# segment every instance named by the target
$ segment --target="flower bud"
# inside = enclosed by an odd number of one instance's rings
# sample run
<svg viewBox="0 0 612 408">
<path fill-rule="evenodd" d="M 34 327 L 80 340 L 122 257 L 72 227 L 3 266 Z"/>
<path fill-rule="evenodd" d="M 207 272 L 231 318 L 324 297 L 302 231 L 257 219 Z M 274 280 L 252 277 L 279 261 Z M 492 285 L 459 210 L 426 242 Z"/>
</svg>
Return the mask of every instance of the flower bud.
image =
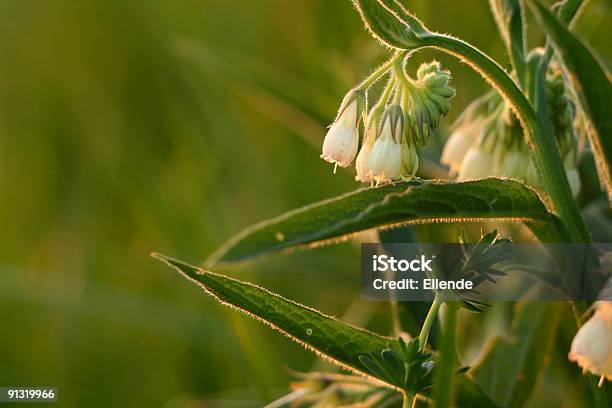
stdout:
<svg viewBox="0 0 612 408">
<path fill-rule="evenodd" d="M 410 144 L 406 142 L 407 143 L 402 143 L 402 177 L 412 178 L 416 173 L 418 169 L 419 165 L 419 159 L 418 154 L 416 150 L 416 146 L 414 144 Z"/>
<path fill-rule="evenodd" d="M 450 108 L 449 99 L 455 95 L 455 91 L 449 84 L 451 76 L 449 72 L 442 70 L 438 61 L 432 61 L 434 62 L 422 64 L 417 71 L 417 79 L 415 82 L 415 88 L 411 89 L 410 96 L 411 102 L 408 114 L 410 122 L 412 136 L 419 144 L 424 145 L 427 141 L 432 132 L 438 128 L 441 118 L 447 114 Z"/>
<path fill-rule="evenodd" d="M 546 81 L 546 94 L 547 106 L 557 144 L 559 148 L 561 156 L 564 156 L 576 147 L 576 137 L 574 132 L 573 123 L 575 115 L 575 107 L 566 93 L 566 89 L 564 79 L 560 69 L 553 66 L 548 73 Z"/>
<path fill-rule="evenodd" d="M 353 90 L 345 96 L 336 119 L 329 129 L 325 137 L 323 145 L 321 158 L 342 167 L 348 167 L 353 161 L 357 153 L 359 142 L 359 136 L 358 127 L 365 100 L 364 92 L 360 90 Z"/>
<path fill-rule="evenodd" d="M 386 110 L 382 120 L 381 133 L 374 143 L 371 150 L 368 155 L 367 165 L 368 169 L 367 173 L 371 174 L 377 182 L 391 180 L 399 178 L 402 172 L 402 145 L 401 141 L 404 123 L 403 111 L 399 105 L 392 105 Z"/>
<path fill-rule="evenodd" d="M 570 361 L 575 361 L 586 372 L 590 372 L 601 377 L 600 386 L 604 379 L 612 380 L 612 301 L 600 301 L 595 304 L 596 310 L 594 314 L 579 330 L 573 340 L 568 357 Z"/>
</svg>

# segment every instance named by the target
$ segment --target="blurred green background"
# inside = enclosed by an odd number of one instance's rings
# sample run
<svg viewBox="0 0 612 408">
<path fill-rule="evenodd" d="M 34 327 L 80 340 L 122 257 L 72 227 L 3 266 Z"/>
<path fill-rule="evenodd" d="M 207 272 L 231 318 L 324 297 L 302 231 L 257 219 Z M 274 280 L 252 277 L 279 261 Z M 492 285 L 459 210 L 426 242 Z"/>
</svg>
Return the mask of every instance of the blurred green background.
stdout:
<svg viewBox="0 0 612 408">
<path fill-rule="evenodd" d="M 236 406 L 259 406 L 284 392 L 291 376 L 286 368 L 305 371 L 315 364 L 315 357 L 272 331 L 216 304 L 211 298 L 148 256 L 154 250 L 197 263 L 245 226 L 302 205 L 356 188 L 350 171 L 332 175 L 332 167 L 318 158 L 321 141 L 344 93 L 388 55 L 366 32 L 348 0 L 103 0 L 2 1 L 0 5 L 0 360 L 0 385 L 46 385 L 59 387 L 60 406 Z M 353 322 L 365 324 L 371 314 L 386 314 L 386 306 L 358 301 L 357 247 L 347 244 L 286 256 L 223 272 L 262 284 L 274 291 Z M 405 2 L 433 29 L 453 34 L 473 43 L 505 65 L 508 61 L 485 0 L 413 0 Z M 591 0 L 574 27 L 609 68 L 612 63 L 610 1 Z M 440 54 L 422 52 L 415 60 L 437 58 L 452 71 L 457 92 L 446 126 L 469 101 L 487 89 L 483 81 L 466 66 Z M 538 31 L 531 30 L 532 44 L 542 39 Z M 381 323 L 376 329 L 387 334 L 391 327 Z"/>
</svg>

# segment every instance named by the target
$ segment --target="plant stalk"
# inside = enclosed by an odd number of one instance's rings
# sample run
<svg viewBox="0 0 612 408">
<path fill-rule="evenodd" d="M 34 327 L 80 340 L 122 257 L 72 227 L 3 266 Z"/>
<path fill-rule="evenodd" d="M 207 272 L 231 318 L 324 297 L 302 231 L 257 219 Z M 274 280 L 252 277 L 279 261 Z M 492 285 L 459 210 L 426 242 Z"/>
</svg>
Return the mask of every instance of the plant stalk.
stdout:
<svg viewBox="0 0 612 408">
<path fill-rule="evenodd" d="M 471 45 L 461 40 L 445 35 L 432 33 L 421 38 L 421 47 L 437 48 L 466 62 L 496 88 L 512 107 L 526 132 L 527 138 L 531 153 L 535 160 L 536 166 L 544 184 L 544 189 L 550 198 L 553 208 L 561 219 L 571 238 L 575 242 L 591 242 L 590 236 L 573 198 L 562 161 L 553 138 L 544 133 L 534 110 L 525 96 L 516 84 L 496 62 Z"/>
<path fill-rule="evenodd" d="M 416 393 L 404 393 L 403 398 L 402 408 L 414 408 L 416 405 Z"/>
<path fill-rule="evenodd" d="M 438 295 L 436 295 L 426 317 L 421 330 L 419 334 L 419 349 L 423 350 L 427 343 L 430 332 L 437 315 L 439 309 L 443 302 L 439 299 Z"/>
<path fill-rule="evenodd" d="M 435 392 L 435 408 L 447 408 L 451 406 L 453 398 L 453 373 L 456 363 L 456 349 L 455 345 L 457 321 L 458 307 L 455 302 L 447 302 L 445 311 L 443 329 L 443 337 L 437 375 L 437 386 Z"/>
</svg>

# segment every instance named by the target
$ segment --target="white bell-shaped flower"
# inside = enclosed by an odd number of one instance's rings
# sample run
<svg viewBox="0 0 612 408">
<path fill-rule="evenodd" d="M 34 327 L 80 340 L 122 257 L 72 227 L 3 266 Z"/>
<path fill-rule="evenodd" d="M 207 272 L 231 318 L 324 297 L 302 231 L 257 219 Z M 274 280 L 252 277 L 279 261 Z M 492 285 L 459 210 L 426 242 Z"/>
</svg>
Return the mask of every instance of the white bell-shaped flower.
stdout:
<svg viewBox="0 0 612 408">
<path fill-rule="evenodd" d="M 593 316 L 582 326 L 574 337 L 568 357 L 570 361 L 575 361 L 586 372 L 590 372 L 601 377 L 600 386 L 604 379 L 612 380 L 612 301 L 600 301 L 595 304 L 596 310 Z"/>
<path fill-rule="evenodd" d="M 379 119 L 378 109 L 375 108 L 369 115 L 365 132 L 364 140 L 356 159 L 356 172 L 355 181 L 368 182 L 374 179 L 368 166 L 368 158 L 376 139 L 378 119 Z"/>
<path fill-rule="evenodd" d="M 473 146 L 479 135 L 480 128 L 482 127 L 482 120 L 476 119 L 468 123 L 463 123 L 454 130 L 449 137 L 445 145 L 440 159 L 441 163 L 447 165 L 450 169 L 451 176 L 457 174 L 469 148 Z"/>
<path fill-rule="evenodd" d="M 338 115 L 336 119 L 329 129 L 325 137 L 323 145 L 321 158 L 342 167 L 347 167 L 352 163 L 356 156 L 359 144 L 359 123 L 363 102 L 362 91 L 352 91 L 345 97 Z"/>
<path fill-rule="evenodd" d="M 402 145 L 401 140 L 403 132 L 403 122 L 404 118 L 402 108 L 398 105 L 393 105 L 387 109 L 383 117 L 380 135 L 374 143 L 371 150 L 368 155 L 367 165 L 368 169 L 368 173 L 372 175 L 377 182 L 393 180 L 399 178 L 402 173 Z"/>
<path fill-rule="evenodd" d="M 502 142 L 498 140 L 493 148 L 493 150 L 491 153 L 491 166 L 486 175 L 490 177 L 500 177 L 507 176 L 505 173 L 505 161 L 507 157 L 509 152 L 506 147 Z"/>
<path fill-rule="evenodd" d="M 374 143 L 373 137 L 371 141 L 366 139 L 357 156 L 356 161 L 356 174 L 355 179 L 356 181 L 365 182 L 372 180 L 373 176 L 369 170 L 368 163 L 368 159 Z"/>
<path fill-rule="evenodd" d="M 525 153 L 518 149 L 514 148 L 507 151 L 503 158 L 501 166 L 502 170 L 501 172 L 503 176 L 514 178 L 519 180 L 524 181 L 526 177 L 526 169 L 529 162 L 529 156 Z"/>
<path fill-rule="evenodd" d="M 491 170 L 493 166 L 493 159 L 492 154 L 484 149 L 483 147 L 477 145 L 470 148 L 466 154 L 464 159 L 461 164 L 457 179 L 460 180 L 467 180 L 485 177 L 491 175 Z"/>
</svg>

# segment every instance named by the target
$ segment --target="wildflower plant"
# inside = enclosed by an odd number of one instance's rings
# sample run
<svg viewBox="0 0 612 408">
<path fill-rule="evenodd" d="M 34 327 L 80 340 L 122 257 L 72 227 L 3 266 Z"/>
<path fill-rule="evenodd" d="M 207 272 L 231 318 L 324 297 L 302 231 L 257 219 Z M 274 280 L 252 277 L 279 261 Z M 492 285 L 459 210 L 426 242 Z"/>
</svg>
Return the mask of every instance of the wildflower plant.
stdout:
<svg viewBox="0 0 612 408">
<path fill-rule="evenodd" d="M 397 305 L 390 307 L 395 330 L 387 337 L 345 323 L 255 285 L 207 271 L 217 265 L 243 262 L 267 255 L 339 242 L 365 230 L 382 230 L 408 224 L 468 222 L 499 220 L 523 224 L 539 242 L 591 243 L 591 237 L 574 197 L 580 191 L 579 154 L 591 154 L 598 168 L 599 181 L 611 198 L 612 131 L 612 86 L 608 76 L 591 53 L 568 28 L 583 2 L 579 0 L 565 0 L 548 9 L 536 0 L 489 0 L 510 60 L 509 71 L 472 45 L 452 36 L 431 31 L 398 0 L 352 0 L 370 34 L 390 51 L 389 59 L 346 93 L 324 138 L 321 157 L 336 167 L 355 166 L 355 180 L 373 185 L 296 210 L 242 231 L 209 257 L 205 269 L 155 254 L 222 303 L 261 321 L 351 374 L 308 373 L 299 375 L 293 391 L 268 406 L 274 407 L 292 403 L 301 406 L 411 406 L 424 401 L 437 407 L 460 406 L 497 407 L 523 405 L 532 392 L 552 350 L 562 308 L 558 302 L 518 304 L 509 333 L 484 349 L 473 367 L 463 367 L 457 352 L 457 320 L 465 310 L 486 314 L 489 306 L 461 293 L 460 301 L 450 300 L 437 293 L 418 331 L 405 332 Z M 453 126 L 440 160 L 449 170 L 448 180 L 428 180 L 419 177 L 420 148 L 426 146 L 449 112 L 455 91 L 451 74 L 436 61 L 424 63 L 414 73 L 407 70 L 407 62 L 416 51 L 427 48 L 450 54 L 476 70 L 493 88 L 467 106 Z M 607 303 L 600 303 L 592 320 L 579 331 L 569 356 L 594 376 L 590 377 L 595 406 L 609 406 L 604 389 L 595 387 L 600 377 L 610 379 L 610 318 Z M 494 230 L 482 233 L 476 250 L 465 250 L 458 265 L 448 273 L 458 276 L 472 276 L 479 282 L 494 281 L 506 275 L 504 264 L 510 260 L 503 245 L 511 240 Z M 546 36 L 545 46 L 529 49 L 524 35 L 526 14 L 530 13 Z M 579 325 L 587 308 L 583 302 L 572 303 Z M 435 344 L 429 340 L 439 316 L 443 316 Z M 594 343 L 593 334 L 605 339 L 605 344 Z M 468 235 L 462 234 L 457 240 L 466 245 Z"/>
<path fill-rule="evenodd" d="M 410 53 L 399 50 L 392 58 L 377 69 L 357 87 L 351 90 L 344 98 L 335 121 L 330 127 L 324 140 L 322 158 L 336 166 L 346 167 L 351 164 L 357 153 L 356 181 L 381 183 L 401 179 L 409 180 L 414 177 L 418 169 L 419 161 L 417 147 L 425 145 L 433 132 L 439 127 L 441 119 L 447 114 L 450 108 L 449 100 L 456 93 L 449 83 L 451 77 L 449 72 L 442 69 L 437 61 L 422 64 L 417 71 L 415 80 L 406 73 L 405 64 Z M 387 78 L 387 83 L 370 110 L 364 109 L 366 100 L 376 100 L 368 91 L 380 78 Z M 359 138 L 359 121 L 363 120 L 364 136 Z"/>
</svg>

